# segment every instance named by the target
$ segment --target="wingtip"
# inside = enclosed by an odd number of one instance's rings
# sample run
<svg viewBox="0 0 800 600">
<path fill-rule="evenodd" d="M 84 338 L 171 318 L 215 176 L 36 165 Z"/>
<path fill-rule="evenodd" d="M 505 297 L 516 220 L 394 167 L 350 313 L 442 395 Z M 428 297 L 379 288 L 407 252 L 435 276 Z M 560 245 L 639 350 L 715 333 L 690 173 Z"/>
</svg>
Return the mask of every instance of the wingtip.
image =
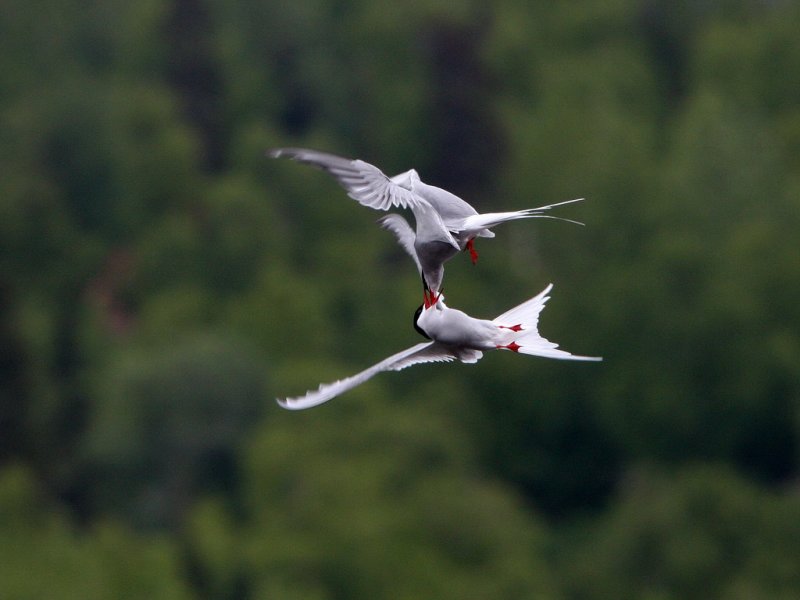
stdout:
<svg viewBox="0 0 800 600">
<path fill-rule="evenodd" d="M 398 219 L 402 219 L 401 216 L 394 213 L 390 213 L 382 216 L 375 221 L 381 228 L 390 230 L 398 223 Z"/>
<path fill-rule="evenodd" d="M 289 410 L 294 410 L 294 407 L 290 404 L 289 399 L 281 398 L 275 398 L 276 402 L 281 408 Z"/>
<path fill-rule="evenodd" d="M 603 357 L 586 356 L 580 355 L 573 355 L 575 361 L 576 360 L 588 362 L 599 362 L 603 361 Z"/>
<path fill-rule="evenodd" d="M 278 158 L 283 155 L 285 149 L 281 148 L 271 148 L 273 149 L 268 149 L 265 153 L 266 156 L 272 158 Z"/>
</svg>

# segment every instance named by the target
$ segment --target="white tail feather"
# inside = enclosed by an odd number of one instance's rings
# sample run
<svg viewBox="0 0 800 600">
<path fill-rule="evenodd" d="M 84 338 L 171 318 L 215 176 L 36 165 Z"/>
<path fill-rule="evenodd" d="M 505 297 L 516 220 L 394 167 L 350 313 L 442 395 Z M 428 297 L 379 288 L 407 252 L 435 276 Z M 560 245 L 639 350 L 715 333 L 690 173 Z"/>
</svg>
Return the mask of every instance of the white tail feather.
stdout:
<svg viewBox="0 0 800 600">
<path fill-rule="evenodd" d="M 555 207 L 582 201 L 585 198 L 579 198 L 545 206 L 515 211 L 492 213 L 485 213 L 473 215 L 466 217 L 459 222 L 454 222 L 448 223 L 449 229 L 453 231 L 472 231 L 491 228 L 508 221 L 527 218 L 546 218 L 565 221 L 580 225 L 585 225 L 581 222 L 558 216 L 543 214 L 545 212 Z"/>
<path fill-rule="evenodd" d="M 493 322 L 500 325 L 512 326 L 518 324 L 523 324 L 529 329 L 537 330 L 538 319 L 539 315 L 543 309 L 545 304 L 549 298 L 547 295 L 554 285 L 551 282 L 545 289 L 536 296 L 507 311 L 494 319 Z"/>
<path fill-rule="evenodd" d="M 539 316 L 549 298 L 548 294 L 553 287 L 550 283 L 540 294 L 507 311 L 492 321 L 496 324 L 508 328 L 509 334 L 507 349 L 511 349 L 511 344 L 516 352 L 531 355 L 557 359 L 598 361 L 603 359 L 600 357 L 593 357 L 574 355 L 566 351 L 558 349 L 558 344 L 551 342 L 540 335 L 538 331 L 538 324 Z M 522 327 L 518 332 L 511 329 L 516 326 Z"/>
</svg>

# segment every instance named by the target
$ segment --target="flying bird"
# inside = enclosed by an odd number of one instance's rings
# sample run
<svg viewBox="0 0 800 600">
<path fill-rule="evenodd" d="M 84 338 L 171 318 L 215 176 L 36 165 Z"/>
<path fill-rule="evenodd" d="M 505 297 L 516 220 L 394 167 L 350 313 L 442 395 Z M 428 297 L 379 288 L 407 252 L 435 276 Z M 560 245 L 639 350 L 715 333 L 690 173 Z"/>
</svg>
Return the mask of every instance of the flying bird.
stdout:
<svg viewBox="0 0 800 600">
<path fill-rule="evenodd" d="M 580 356 L 558 349 L 558 345 L 543 338 L 538 331 L 539 315 L 549 298 L 548 294 L 552 288 L 551 283 L 538 295 L 492 320 L 476 319 L 459 310 L 447 307 L 441 294 L 435 296 L 432 300 L 426 296 L 425 303 L 417 309 L 414 319 L 414 328 L 431 341 L 417 344 L 392 356 L 353 376 L 329 384 L 321 384 L 317 390 L 309 391 L 303 396 L 278 399 L 279 405 L 287 409 L 296 410 L 314 407 L 358 386 L 383 371 L 398 371 L 410 366 L 423 363 L 460 361 L 464 363 L 476 363 L 482 356 L 484 351 L 496 349 L 556 359 L 599 361 L 600 357 Z"/>
<path fill-rule="evenodd" d="M 417 221 L 417 235 L 420 235 L 420 216 L 425 223 L 432 217 L 425 207 L 432 207 L 451 237 L 445 242 L 469 253 L 473 263 L 477 262 L 478 255 L 474 247 L 476 237 L 495 238 L 491 228 L 508 221 L 526 218 L 550 218 L 583 224 L 577 221 L 542 213 L 554 207 L 584 200 L 580 198 L 540 207 L 515 211 L 479 214 L 470 204 L 448 191 L 422 182 L 416 170 L 412 169 L 390 178 L 376 167 L 360 159 L 354 160 L 314 150 L 298 148 L 277 148 L 268 151 L 267 155 L 274 158 L 285 157 L 323 170 L 334 176 L 352 199 L 365 206 L 378 210 L 388 210 L 392 208 L 404 208 L 412 210 Z M 420 262 L 424 265 L 430 258 L 420 255 Z M 444 262 L 453 255 L 446 252 Z M 429 281 L 432 291 L 437 291 Z"/>
<path fill-rule="evenodd" d="M 445 227 L 440 216 L 430 205 L 423 204 L 414 210 L 416 225 L 416 232 L 402 216 L 392 213 L 378 220 L 382 227 L 394 233 L 399 243 L 415 262 L 423 284 L 423 297 L 425 303 L 435 301 L 436 295 L 440 290 L 444 274 L 444 263 L 458 253 L 461 249 L 451 233 Z"/>
</svg>

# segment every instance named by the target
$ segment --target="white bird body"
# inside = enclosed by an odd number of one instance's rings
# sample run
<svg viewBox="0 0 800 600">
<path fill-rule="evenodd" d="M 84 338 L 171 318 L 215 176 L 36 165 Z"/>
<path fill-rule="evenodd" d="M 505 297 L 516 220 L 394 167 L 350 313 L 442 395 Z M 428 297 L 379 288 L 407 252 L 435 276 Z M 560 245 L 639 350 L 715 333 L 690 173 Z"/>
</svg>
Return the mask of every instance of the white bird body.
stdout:
<svg viewBox="0 0 800 600">
<path fill-rule="evenodd" d="M 466 363 L 475 363 L 481 358 L 485 350 L 502 349 L 520 353 L 559 359 L 594 361 L 602 359 L 598 357 L 578 356 L 557 348 L 557 344 L 548 341 L 538 333 L 538 317 L 548 299 L 547 295 L 552 288 L 552 283 L 538 295 L 492 320 L 476 319 L 459 310 L 447 307 L 441 294 L 433 303 L 419 308 L 416 324 L 432 341 L 418 344 L 394 355 L 351 377 L 328 384 L 321 384 L 317 390 L 310 391 L 303 396 L 277 400 L 282 407 L 294 410 L 309 408 L 323 403 L 357 386 L 383 371 L 397 371 L 413 365 L 429 362 L 448 362 L 456 360 Z"/>
<path fill-rule="evenodd" d="M 462 311 L 450 308 L 445 305 L 443 296 L 440 296 L 434 305 L 422 311 L 417 321 L 418 326 L 433 340 L 446 346 L 467 348 L 480 351 L 494 349 L 500 345 L 508 336 L 506 332 L 511 331 L 499 328 L 498 325 L 489 320 L 473 318 Z"/>
<path fill-rule="evenodd" d="M 459 251 L 468 249 L 474 263 L 478 260 L 473 245 L 475 237 L 496 237 L 490 228 L 511 220 L 540 217 L 572 221 L 542 213 L 554 207 L 583 200 L 577 199 L 536 208 L 516 211 L 480 214 L 467 202 L 446 190 L 422 182 L 416 170 L 412 169 L 390 178 L 376 167 L 361 160 L 353 160 L 313 150 L 296 148 L 278 148 L 267 152 L 270 157 L 286 157 L 325 170 L 337 179 L 351 197 L 363 205 L 379 210 L 388 210 L 393 207 L 410 209 L 415 215 L 416 232 L 399 215 L 390 215 L 381 219 L 382 226 L 394 232 L 401 244 L 414 259 L 430 291 L 439 292 L 443 276 L 443 264 Z"/>
</svg>

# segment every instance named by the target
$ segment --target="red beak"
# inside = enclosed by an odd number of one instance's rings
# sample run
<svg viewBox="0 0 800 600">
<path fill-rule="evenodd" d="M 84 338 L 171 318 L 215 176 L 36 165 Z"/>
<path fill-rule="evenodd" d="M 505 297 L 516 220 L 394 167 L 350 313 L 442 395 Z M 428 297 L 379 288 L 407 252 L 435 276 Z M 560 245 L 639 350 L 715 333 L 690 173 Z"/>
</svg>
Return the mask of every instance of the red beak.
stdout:
<svg viewBox="0 0 800 600">
<path fill-rule="evenodd" d="M 436 304 L 438 300 L 441 295 L 429 290 L 424 290 L 423 293 L 424 304 L 424 308 L 426 309 L 430 308 Z"/>
</svg>

